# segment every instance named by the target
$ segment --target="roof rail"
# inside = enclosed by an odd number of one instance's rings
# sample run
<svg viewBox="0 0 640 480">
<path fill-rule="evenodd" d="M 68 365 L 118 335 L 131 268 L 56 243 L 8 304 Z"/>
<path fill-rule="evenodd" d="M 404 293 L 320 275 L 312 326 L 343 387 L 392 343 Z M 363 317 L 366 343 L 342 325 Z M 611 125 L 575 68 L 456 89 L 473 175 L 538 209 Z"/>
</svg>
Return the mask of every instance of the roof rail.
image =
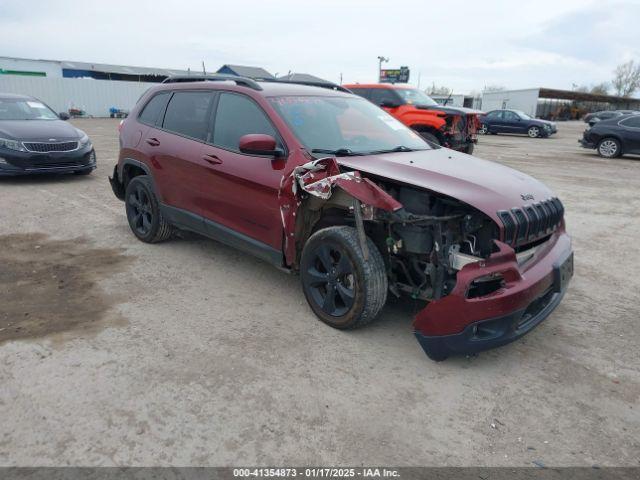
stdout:
<svg viewBox="0 0 640 480">
<path fill-rule="evenodd" d="M 329 82 L 322 82 L 299 80 L 300 81 L 292 80 L 285 80 L 275 78 L 277 79 L 271 79 L 261 80 L 261 81 L 277 83 L 296 84 L 310 86 L 312 86 L 329 89 L 346 93 L 354 93 L 346 88 L 340 85 Z"/>
<path fill-rule="evenodd" d="M 193 75 L 179 75 L 167 77 L 162 83 L 179 83 L 205 81 L 232 81 L 240 86 L 244 86 L 259 91 L 263 88 L 254 80 L 249 78 L 232 75 L 220 74 L 205 75 L 199 74 Z"/>
</svg>

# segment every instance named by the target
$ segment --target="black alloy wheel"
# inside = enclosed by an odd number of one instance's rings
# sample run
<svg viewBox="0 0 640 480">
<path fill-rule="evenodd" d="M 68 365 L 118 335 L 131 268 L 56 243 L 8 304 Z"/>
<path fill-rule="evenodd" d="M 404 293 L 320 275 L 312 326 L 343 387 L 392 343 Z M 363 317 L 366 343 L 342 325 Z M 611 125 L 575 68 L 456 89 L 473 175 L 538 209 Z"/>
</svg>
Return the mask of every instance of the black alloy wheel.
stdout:
<svg viewBox="0 0 640 480">
<path fill-rule="evenodd" d="M 328 315 L 335 317 L 340 317 L 346 314 L 354 304 L 355 294 L 355 283 L 354 268 L 345 251 L 339 245 L 321 244 L 312 252 L 312 259 L 303 273 L 304 280 L 309 290 L 312 300 Z"/>
<path fill-rule="evenodd" d="M 127 214 L 132 228 L 134 232 L 144 237 L 150 232 L 153 220 L 151 206 L 151 201 L 148 194 L 143 186 L 139 184 L 129 192 L 127 198 Z"/>
<path fill-rule="evenodd" d="M 133 178 L 127 185 L 125 195 L 125 206 L 127 218 L 131 229 L 135 236 L 143 242 L 154 243 L 168 239 L 172 234 L 174 230 L 172 226 L 163 216 L 150 179 L 147 175 L 141 175 Z"/>
</svg>

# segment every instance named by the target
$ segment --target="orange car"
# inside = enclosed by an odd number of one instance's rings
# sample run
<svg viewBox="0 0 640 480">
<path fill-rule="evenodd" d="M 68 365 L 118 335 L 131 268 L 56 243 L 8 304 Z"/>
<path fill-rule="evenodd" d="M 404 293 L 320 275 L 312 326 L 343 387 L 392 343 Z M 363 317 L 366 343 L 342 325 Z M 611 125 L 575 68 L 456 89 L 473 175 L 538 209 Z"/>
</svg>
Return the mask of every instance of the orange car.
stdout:
<svg viewBox="0 0 640 480">
<path fill-rule="evenodd" d="M 478 115 L 484 113 L 478 110 L 440 105 L 419 89 L 405 85 L 383 84 L 346 84 L 345 88 L 381 107 L 397 119 L 420 134 L 427 141 L 466 153 L 471 154 L 477 141 L 477 131 L 479 127 Z"/>
</svg>

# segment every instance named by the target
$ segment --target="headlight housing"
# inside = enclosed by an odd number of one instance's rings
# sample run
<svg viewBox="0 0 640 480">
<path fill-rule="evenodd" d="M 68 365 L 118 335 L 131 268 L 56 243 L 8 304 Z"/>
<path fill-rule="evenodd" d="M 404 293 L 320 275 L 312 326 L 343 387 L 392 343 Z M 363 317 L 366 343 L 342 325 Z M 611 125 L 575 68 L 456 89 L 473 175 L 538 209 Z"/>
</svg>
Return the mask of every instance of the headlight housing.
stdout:
<svg viewBox="0 0 640 480">
<path fill-rule="evenodd" d="M 89 145 L 91 145 L 91 143 L 90 139 L 86 133 L 82 132 L 81 133 L 81 137 L 79 141 L 79 143 L 81 147 L 85 147 Z"/>
<path fill-rule="evenodd" d="M 8 139 L 0 138 L 0 148 L 4 148 L 16 151 L 24 152 L 28 151 L 27 150 L 21 142 L 17 140 Z"/>
</svg>

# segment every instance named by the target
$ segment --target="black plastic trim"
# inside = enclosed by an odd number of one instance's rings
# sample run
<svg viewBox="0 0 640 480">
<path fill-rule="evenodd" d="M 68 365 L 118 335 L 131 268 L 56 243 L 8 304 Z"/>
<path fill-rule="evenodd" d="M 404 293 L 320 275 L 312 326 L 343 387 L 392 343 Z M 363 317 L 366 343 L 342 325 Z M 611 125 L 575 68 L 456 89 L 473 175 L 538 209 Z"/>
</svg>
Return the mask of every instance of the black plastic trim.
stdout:
<svg viewBox="0 0 640 480">
<path fill-rule="evenodd" d="M 169 222 L 181 228 L 189 230 L 225 244 L 243 251 L 263 260 L 277 267 L 283 267 L 283 256 L 282 252 L 264 243 L 229 228 L 225 226 L 188 211 L 164 204 L 160 204 L 160 208 L 163 215 Z"/>
</svg>

